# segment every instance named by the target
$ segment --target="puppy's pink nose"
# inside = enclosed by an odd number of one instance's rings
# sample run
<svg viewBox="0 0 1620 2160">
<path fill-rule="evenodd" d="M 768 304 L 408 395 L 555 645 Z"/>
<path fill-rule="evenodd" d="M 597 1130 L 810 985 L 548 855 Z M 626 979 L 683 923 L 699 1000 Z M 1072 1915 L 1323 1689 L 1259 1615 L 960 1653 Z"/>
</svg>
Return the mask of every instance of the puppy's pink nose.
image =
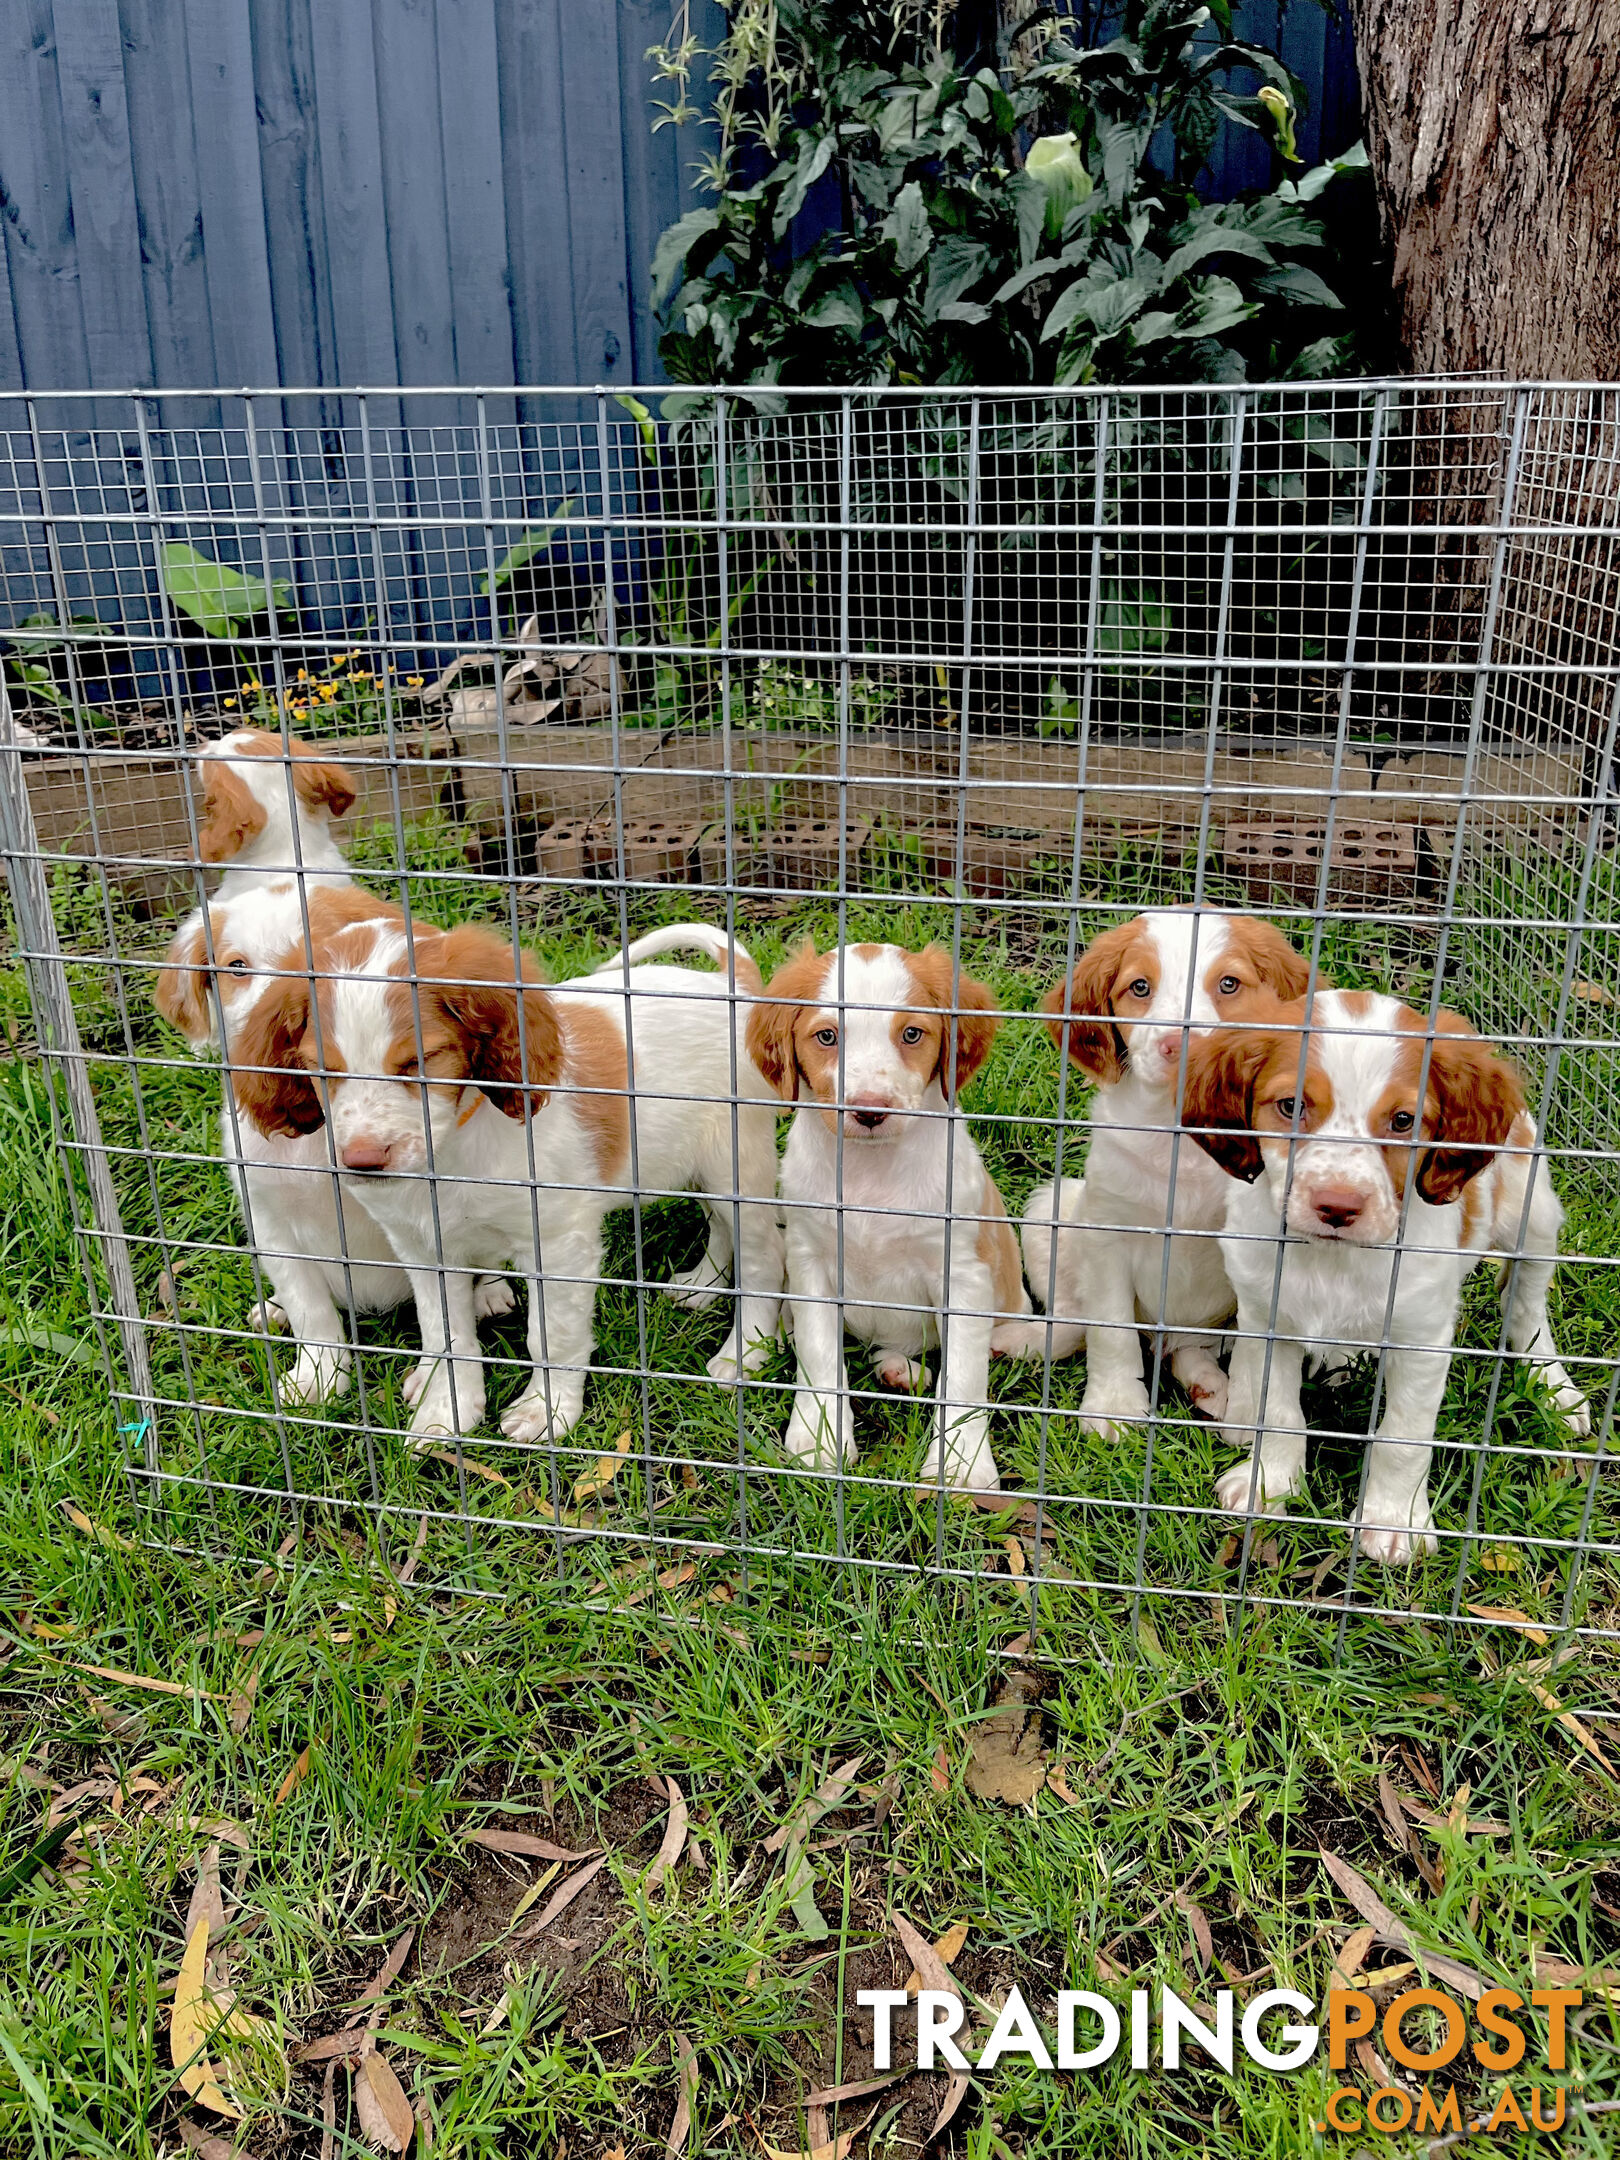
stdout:
<svg viewBox="0 0 1620 2160">
<path fill-rule="evenodd" d="M 1337 1229 L 1348 1227 L 1359 1218 L 1366 1204 L 1365 1195 L 1353 1188 L 1320 1188 L 1313 1197 L 1314 1212 L 1324 1226 Z"/>
<path fill-rule="evenodd" d="M 884 1124 L 893 1105 L 870 1097 L 850 1097 L 848 1106 L 853 1122 L 863 1130 L 874 1131 Z"/>
<path fill-rule="evenodd" d="M 344 1168 L 357 1171 L 373 1171 L 385 1168 L 389 1160 L 386 1144 L 371 1138 L 362 1137 L 349 1142 L 342 1151 L 342 1163 Z"/>
</svg>

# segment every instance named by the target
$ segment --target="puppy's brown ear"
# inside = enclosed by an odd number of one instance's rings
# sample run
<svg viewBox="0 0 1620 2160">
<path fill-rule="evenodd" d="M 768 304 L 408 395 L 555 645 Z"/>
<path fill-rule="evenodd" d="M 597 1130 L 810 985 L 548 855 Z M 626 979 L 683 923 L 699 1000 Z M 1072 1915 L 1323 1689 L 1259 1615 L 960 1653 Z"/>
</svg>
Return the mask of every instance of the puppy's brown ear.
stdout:
<svg viewBox="0 0 1620 2160">
<path fill-rule="evenodd" d="M 937 1077 L 948 1100 L 970 1080 L 989 1054 L 1002 1019 L 993 993 L 976 979 L 955 972 L 952 956 L 943 946 L 932 945 L 911 957 L 911 967 L 926 1000 L 953 1016 L 942 1035 Z"/>
<path fill-rule="evenodd" d="M 1259 1141 L 1252 1128 L 1254 1092 L 1258 1078 L 1282 1038 L 1252 1030 L 1218 1029 L 1189 1038 L 1182 1118 L 1183 1129 L 1229 1175 L 1253 1184 L 1265 1166 Z"/>
<path fill-rule="evenodd" d="M 356 800 L 358 789 L 352 777 L 343 766 L 322 759 L 315 747 L 294 743 L 292 747 L 292 778 L 297 799 L 308 810 L 323 808 L 333 817 L 342 817 Z"/>
<path fill-rule="evenodd" d="M 310 1018 L 310 983 L 291 971 L 307 964 L 301 947 L 294 947 L 276 965 L 288 972 L 286 981 L 272 982 L 255 1001 L 233 1033 L 227 1058 L 238 1105 L 262 1133 L 269 1135 L 301 1135 L 317 1130 L 325 1120 L 322 1105 L 302 1055 Z"/>
<path fill-rule="evenodd" d="M 212 864 L 229 860 L 266 827 L 266 812 L 245 781 L 225 761 L 215 758 L 202 759 L 203 808 L 199 824 L 199 851 L 203 862 Z"/>
<path fill-rule="evenodd" d="M 1055 984 L 1041 1002 L 1054 1040 L 1082 1071 L 1101 1084 L 1115 1084 L 1124 1078 L 1127 1066 L 1126 1045 L 1112 1018 L 1112 989 L 1135 933 L 1135 924 L 1127 921 L 1096 937 L 1078 958 L 1067 984 Z"/>
<path fill-rule="evenodd" d="M 1310 985 L 1310 964 L 1272 923 L 1251 917 L 1238 917 L 1230 924 L 1230 933 L 1240 939 L 1251 957 L 1260 980 L 1287 1002 L 1304 997 Z"/>
<path fill-rule="evenodd" d="M 746 1043 L 750 1057 L 764 1079 L 784 1099 L 792 1103 L 798 1099 L 800 1073 L 795 1042 L 796 1026 L 805 1005 L 820 999 L 827 970 L 827 959 L 807 940 L 777 972 L 750 1011 L 746 1031 Z"/>
<path fill-rule="evenodd" d="M 534 961 L 488 930 L 469 926 L 416 941 L 416 970 L 423 983 L 424 1008 L 431 998 L 446 1022 L 460 1033 L 465 1045 L 468 1076 L 506 1116 L 521 1122 L 527 1105 L 535 1112 L 544 1106 L 563 1072 L 563 1046 L 554 1003 L 537 981 Z"/>
<path fill-rule="evenodd" d="M 183 927 L 171 944 L 154 987 L 154 1003 L 161 1016 L 194 1044 L 205 1041 L 212 1033 L 209 1000 L 213 977 L 207 963 L 207 945 L 201 916 Z"/>
<path fill-rule="evenodd" d="M 1513 1066 L 1453 1013 L 1440 1014 L 1430 1059 L 1429 1084 L 1438 1099 L 1440 1114 L 1433 1138 L 1437 1143 L 1422 1158 L 1415 1185 L 1419 1197 L 1432 1206 L 1453 1203 L 1507 1141 L 1514 1123 L 1526 1106 L 1521 1084 Z"/>
</svg>

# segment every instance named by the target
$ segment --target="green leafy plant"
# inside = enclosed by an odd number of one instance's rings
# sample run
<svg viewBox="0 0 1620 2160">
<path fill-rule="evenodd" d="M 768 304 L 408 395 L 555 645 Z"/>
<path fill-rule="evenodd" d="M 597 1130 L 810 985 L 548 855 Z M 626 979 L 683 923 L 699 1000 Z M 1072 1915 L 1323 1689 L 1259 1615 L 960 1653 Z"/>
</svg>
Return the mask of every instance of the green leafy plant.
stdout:
<svg viewBox="0 0 1620 2160">
<path fill-rule="evenodd" d="M 1107 42 L 1086 46 L 1066 9 L 1021 29 L 1018 70 L 964 64 L 947 45 L 952 6 L 875 0 L 729 0 L 727 35 L 712 58 L 717 144 L 705 171 L 716 198 L 665 232 L 653 260 L 655 296 L 669 304 L 661 357 L 678 382 L 915 382 L 1230 379 L 1289 371 L 1308 350 L 1315 370 L 1340 357 L 1324 335 L 1342 301 L 1307 257 L 1326 240 L 1311 206 L 1335 177 L 1366 162 L 1360 149 L 1242 203 L 1206 204 L 1195 187 L 1222 119 L 1266 133 L 1283 162 L 1297 161 L 1293 129 L 1300 88 L 1272 52 L 1234 35 L 1232 0 L 1125 0 Z M 698 52 L 683 17 L 653 59 L 686 118 Z M 837 186 L 839 226 L 794 256 L 789 233 L 815 188 Z M 1239 68 L 1261 76 L 1258 95 L 1240 96 L 1230 85 Z"/>
<path fill-rule="evenodd" d="M 283 582 L 249 578 L 182 542 L 169 542 L 161 549 L 160 566 L 163 586 L 171 602 L 211 637 L 239 638 L 246 624 L 256 617 L 288 607 L 290 590 Z"/>
</svg>

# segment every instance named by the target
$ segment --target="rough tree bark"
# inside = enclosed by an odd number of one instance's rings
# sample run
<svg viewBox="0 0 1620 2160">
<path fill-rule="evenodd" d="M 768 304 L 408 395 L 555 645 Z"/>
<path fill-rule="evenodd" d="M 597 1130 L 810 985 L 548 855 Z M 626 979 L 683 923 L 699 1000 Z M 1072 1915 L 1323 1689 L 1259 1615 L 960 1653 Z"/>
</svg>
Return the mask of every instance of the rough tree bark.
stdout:
<svg viewBox="0 0 1620 2160">
<path fill-rule="evenodd" d="M 1614 164 L 1620 133 L 1620 0 L 1351 0 L 1366 106 L 1368 138 L 1409 363 L 1418 372 L 1498 370 L 1510 376 L 1610 380 L 1620 379 L 1620 198 Z"/>
</svg>

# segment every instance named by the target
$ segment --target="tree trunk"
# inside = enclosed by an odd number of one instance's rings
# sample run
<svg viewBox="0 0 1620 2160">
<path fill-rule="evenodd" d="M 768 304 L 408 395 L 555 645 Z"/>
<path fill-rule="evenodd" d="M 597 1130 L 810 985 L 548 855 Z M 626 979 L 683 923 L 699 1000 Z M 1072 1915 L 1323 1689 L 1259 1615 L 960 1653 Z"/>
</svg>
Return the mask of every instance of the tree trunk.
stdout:
<svg viewBox="0 0 1620 2160">
<path fill-rule="evenodd" d="M 1620 379 L 1620 201 L 1614 168 L 1620 136 L 1620 0 L 1350 0 L 1365 95 L 1368 137 L 1408 362 L 1415 372 L 1494 370 L 1512 377 Z"/>
</svg>

